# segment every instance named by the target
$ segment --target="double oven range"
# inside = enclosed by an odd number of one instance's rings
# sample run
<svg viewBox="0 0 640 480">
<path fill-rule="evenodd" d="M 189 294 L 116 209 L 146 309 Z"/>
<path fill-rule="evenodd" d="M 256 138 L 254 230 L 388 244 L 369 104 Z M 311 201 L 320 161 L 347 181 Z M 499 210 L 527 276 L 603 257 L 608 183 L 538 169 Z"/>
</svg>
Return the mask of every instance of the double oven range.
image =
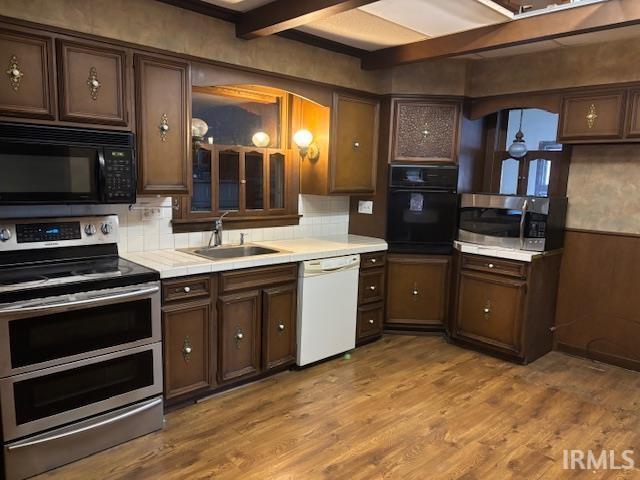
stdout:
<svg viewBox="0 0 640 480">
<path fill-rule="evenodd" d="M 3 448 L 3 469 L 7 479 L 25 478 L 161 428 L 163 423 L 160 294 L 159 276 L 157 272 L 120 258 L 117 251 L 118 217 L 112 216 L 0 221 L 0 406 Z"/>
</svg>

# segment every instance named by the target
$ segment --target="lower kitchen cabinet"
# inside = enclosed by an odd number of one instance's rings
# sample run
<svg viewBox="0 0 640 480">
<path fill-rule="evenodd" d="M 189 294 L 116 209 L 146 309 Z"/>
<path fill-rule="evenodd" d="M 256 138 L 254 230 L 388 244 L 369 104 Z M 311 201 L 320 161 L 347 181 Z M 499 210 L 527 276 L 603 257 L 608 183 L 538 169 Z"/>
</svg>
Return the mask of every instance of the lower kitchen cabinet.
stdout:
<svg viewBox="0 0 640 480">
<path fill-rule="evenodd" d="M 385 329 L 394 330 L 409 330 L 442 331 L 447 317 L 448 296 L 450 279 L 450 256 L 402 254 L 388 254 L 387 259 L 387 299 L 385 325 Z"/>
<path fill-rule="evenodd" d="M 526 364 L 552 350 L 552 329 L 554 322 L 557 286 L 561 255 L 557 253 L 534 258 L 532 262 L 523 262 L 459 253 L 456 262 L 457 267 L 453 305 L 455 310 L 450 327 L 450 336 L 454 343 L 475 348 Z"/>
<path fill-rule="evenodd" d="M 214 319 L 209 291 L 195 288 L 206 284 L 208 290 L 210 283 L 209 276 L 163 282 L 163 306 L 162 310 L 164 363 L 164 393 L 167 400 L 182 398 L 207 389 L 211 386 L 212 370 L 212 345 L 213 323 Z"/>
<path fill-rule="evenodd" d="M 362 253 L 360 260 L 360 266 L 358 296 L 358 306 L 356 324 L 356 345 L 368 343 L 381 337 L 383 329 L 386 272 L 385 271 L 386 252 Z"/>
<path fill-rule="evenodd" d="M 259 289 L 246 292 L 218 297 L 218 343 L 219 347 L 218 368 L 218 379 L 220 383 L 257 373 L 260 369 L 261 307 L 261 295 Z"/>
<path fill-rule="evenodd" d="M 296 356 L 296 342 L 297 292 L 296 283 L 265 289 L 263 293 L 263 329 L 262 342 L 263 364 L 266 369 L 270 369 L 295 362 Z"/>
</svg>

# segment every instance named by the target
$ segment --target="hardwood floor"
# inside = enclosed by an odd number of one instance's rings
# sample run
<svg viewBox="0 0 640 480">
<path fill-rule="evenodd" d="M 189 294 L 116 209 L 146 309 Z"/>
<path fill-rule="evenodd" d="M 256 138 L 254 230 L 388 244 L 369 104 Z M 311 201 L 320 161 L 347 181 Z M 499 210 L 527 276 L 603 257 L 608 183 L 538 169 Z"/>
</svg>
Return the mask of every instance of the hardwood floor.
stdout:
<svg viewBox="0 0 640 480">
<path fill-rule="evenodd" d="M 640 374 L 553 352 L 529 365 L 522 367 L 453 346 L 436 337 L 386 336 L 380 341 L 354 351 L 351 360 L 338 359 L 303 370 L 281 374 L 168 414 L 165 429 L 45 474 L 40 479 L 308 479 L 475 479 L 640 478 L 640 471 L 563 471 L 563 449 L 617 450 L 618 460 L 623 450 L 635 450 L 634 460 L 640 467 Z"/>
</svg>

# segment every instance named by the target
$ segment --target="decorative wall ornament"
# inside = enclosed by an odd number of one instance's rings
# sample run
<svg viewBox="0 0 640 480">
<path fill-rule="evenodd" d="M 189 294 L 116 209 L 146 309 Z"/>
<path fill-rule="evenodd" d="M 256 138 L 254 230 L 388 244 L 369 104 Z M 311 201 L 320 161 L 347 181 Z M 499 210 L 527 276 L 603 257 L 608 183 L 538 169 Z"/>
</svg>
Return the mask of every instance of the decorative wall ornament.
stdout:
<svg viewBox="0 0 640 480">
<path fill-rule="evenodd" d="M 589 107 L 586 117 L 588 128 L 591 129 L 595 126 L 595 122 L 598 117 L 596 107 L 593 103 Z"/>
</svg>

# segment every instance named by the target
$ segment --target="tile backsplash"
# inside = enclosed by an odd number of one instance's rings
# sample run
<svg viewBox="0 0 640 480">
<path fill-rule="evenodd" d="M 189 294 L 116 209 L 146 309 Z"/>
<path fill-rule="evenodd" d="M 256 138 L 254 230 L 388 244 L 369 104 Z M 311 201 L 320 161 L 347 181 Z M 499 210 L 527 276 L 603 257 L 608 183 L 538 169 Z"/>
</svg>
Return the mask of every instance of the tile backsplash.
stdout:
<svg viewBox="0 0 640 480">
<path fill-rule="evenodd" d="M 139 197 L 136 207 L 146 207 L 142 210 L 129 210 L 128 205 L 14 206 L 0 206 L 0 218 L 16 218 L 85 215 L 118 214 L 120 226 L 119 252 L 132 252 L 204 246 L 208 243 L 211 232 L 202 232 L 173 234 L 171 226 L 171 197 Z M 292 226 L 234 230 L 223 231 L 223 243 L 228 244 L 239 243 L 240 233 L 246 233 L 246 241 L 281 240 L 297 238 L 347 234 L 349 222 L 349 198 L 345 196 L 332 197 L 309 195 L 299 195 L 299 212 L 302 216 L 299 225 Z"/>
</svg>

